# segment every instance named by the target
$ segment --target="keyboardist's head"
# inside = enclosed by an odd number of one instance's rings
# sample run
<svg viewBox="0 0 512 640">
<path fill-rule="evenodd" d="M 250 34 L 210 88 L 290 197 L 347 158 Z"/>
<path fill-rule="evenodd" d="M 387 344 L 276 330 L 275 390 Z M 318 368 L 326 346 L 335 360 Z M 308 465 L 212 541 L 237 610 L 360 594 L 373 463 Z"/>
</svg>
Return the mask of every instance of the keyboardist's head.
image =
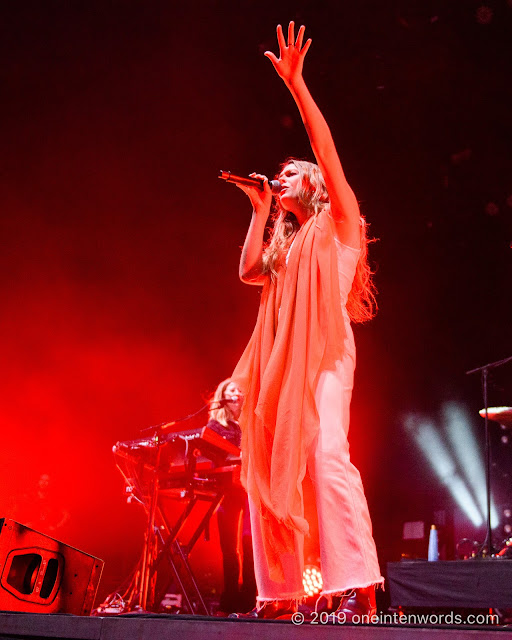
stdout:
<svg viewBox="0 0 512 640">
<path fill-rule="evenodd" d="M 228 378 L 219 384 L 210 402 L 210 410 L 209 415 L 210 419 L 216 420 L 222 424 L 227 425 L 227 421 L 232 421 L 237 422 L 240 416 L 243 403 L 243 395 L 237 384 Z"/>
</svg>

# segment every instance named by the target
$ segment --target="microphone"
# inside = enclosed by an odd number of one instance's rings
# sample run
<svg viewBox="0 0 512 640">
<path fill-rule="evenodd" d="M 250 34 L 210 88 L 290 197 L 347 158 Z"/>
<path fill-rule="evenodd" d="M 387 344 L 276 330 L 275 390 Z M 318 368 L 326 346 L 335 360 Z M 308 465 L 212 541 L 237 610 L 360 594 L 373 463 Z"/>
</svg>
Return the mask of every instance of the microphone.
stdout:
<svg viewBox="0 0 512 640">
<path fill-rule="evenodd" d="M 229 404 L 233 402 L 237 402 L 240 398 L 240 396 L 232 396 L 234 397 L 227 398 L 223 398 L 217 401 L 212 402 L 211 404 L 217 404 L 217 407 L 213 407 L 216 408 L 220 408 Z"/>
<path fill-rule="evenodd" d="M 249 177 L 243 177 L 232 174 L 230 171 L 225 171 L 221 170 L 218 177 L 228 182 L 248 186 L 253 186 L 263 191 L 264 186 L 264 182 L 262 179 Z M 281 183 L 277 180 L 272 180 L 268 182 L 273 194 L 278 194 L 281 190 Z"/>
</svg>

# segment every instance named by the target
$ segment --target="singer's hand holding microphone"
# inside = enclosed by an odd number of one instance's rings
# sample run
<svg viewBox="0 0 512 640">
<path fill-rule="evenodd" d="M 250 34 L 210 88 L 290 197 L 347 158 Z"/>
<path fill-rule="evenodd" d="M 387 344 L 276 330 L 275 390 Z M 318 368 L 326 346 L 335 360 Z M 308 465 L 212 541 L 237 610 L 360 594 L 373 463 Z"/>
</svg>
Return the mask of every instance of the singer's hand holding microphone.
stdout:
<svg viewBox="0 0 512 640">
<path fill-rule="evenodd" d="M 234 183 L 238 186 L 242 185 L 259 188 L 260 190 L 264 190 L 264 185 L 267 180 L 267 178 L 261 174 L 252 173 L 249 177 L 244 177 L 233 174 L 229 171 L 225 171 L 221 170 L 218 177 L 228 182 Z M 277 180 L 271 180 L 269 185 L 273 194 L 278 194 L 281 189 L 281 183 Z"/>
<path fill-rule="evenodd" d="M 273 194 L 278 194 L 281 189 L 281 183 L 276 180 L 268 181 L 267 177 L 261 174 L 251 173 L 249 177 L 243 177 L 235 175 L 228 171 L 220 171 L 219 178 L 235 184 L 239 188 L 249 197 L 256 213 L 269 213 Z"/>
</svg>

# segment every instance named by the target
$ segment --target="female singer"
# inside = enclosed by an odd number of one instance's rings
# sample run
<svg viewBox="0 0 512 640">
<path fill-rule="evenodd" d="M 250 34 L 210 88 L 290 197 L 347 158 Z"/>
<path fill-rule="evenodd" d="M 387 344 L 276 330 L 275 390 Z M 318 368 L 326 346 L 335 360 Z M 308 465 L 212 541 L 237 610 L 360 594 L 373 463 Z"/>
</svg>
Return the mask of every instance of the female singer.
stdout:
<svg viewBox="0 0 512 640">
<path fill-rule="evenodd" d="M 271 211 L 272 196 L 266 176 L 251 174 L 264 180 L 264 189 L 240 186 L 250 199 L 254 210 L 240 261 L 240 278 L 246 283 L 264 286 L 254 333 L 232 377 L 246 396 L 240 420 L 242 431 L 242 478 L 249 494 L 258 598 L 256 608 L 249 615 L 262 618 L 290 617 L 304 593 L 302 583 L 304 535 L 309 531 L 304 514 L 302 483 L 307 469 L 315 487 L 324 592 L 331 608 L 346 617 L 375 613 L 375 585 L 382 583 L 368 509 L 359 472 L 350 461 L 348 440 L 349 412 L 355 364 L 355 347 L 350 321 L 362 322 L 374 316 L 375 298 L 367 256 L 366 226 L 355 196 L 346 179 L 328 125 L 305 84 L 302 74 L 303 61 L 312 41 L 303 43 L 305 28 L 301 26 L 295 39 L 294 22 L 290 22 L 286 40 L 281 25 L 277 27 L 279 58 L 271 52 L 265 53 L 289 90 L 301 114 L 317 164 L 289 158 L 282 166 L 278 177 L 282 188 L 276 200 L 270 241 L 264 245 L 264 230 Z"/>
</svg>

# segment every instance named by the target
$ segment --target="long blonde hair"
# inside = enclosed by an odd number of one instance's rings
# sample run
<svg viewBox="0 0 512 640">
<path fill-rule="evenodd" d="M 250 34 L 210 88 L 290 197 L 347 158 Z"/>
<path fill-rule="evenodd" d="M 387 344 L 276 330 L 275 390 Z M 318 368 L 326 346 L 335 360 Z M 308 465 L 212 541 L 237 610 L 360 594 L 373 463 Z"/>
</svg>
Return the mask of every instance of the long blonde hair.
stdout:
<svg viewBox="0 0 512 640">
<path fill-rule="evenodd" d="M 226 427 L 229 420 L 235 421 L 228 404 L 220 406 L 220 402 L 224 397 L 226 389 L 232 381 L 229 377 L 220 383 L 219 384 L 209 402 L 212 407 L 209 411 L 209 420 L 215 420 Z"/>
<path fill-rule="evenodd" d="M 362 215 L 360 221 L 361 243 L 361 249 L 351 290 L 349 294 L 346 307 L 350 318 L 353 322 L 364 322 L 373 318 L 377 310 L 376 295 L 376 288 L 373 282 L 373 274 L 368 261 L 368 243 L 374 241 L 367 238 L 367 223 Z M 275 199 L 275 208 L 272 215 L 273 225 L 269 239 L 264 248 L 263 259 L 264 272 L 275 278 L 290 246 L 300 226 L 295 215 L 281 207 L 278 199 Z M 287 164 L 292 164 L 297 168 L 301 181 L 301 187 L 299 193 L 299 203 L 308 211 L 308 218 L 319 213 L 324 209 L 330 207 L 330 201 L 324 179 L 319 167 L 315 164 L 307 161 L 289 158 L 281 166 L 282 170 Z"/>
</svg>

